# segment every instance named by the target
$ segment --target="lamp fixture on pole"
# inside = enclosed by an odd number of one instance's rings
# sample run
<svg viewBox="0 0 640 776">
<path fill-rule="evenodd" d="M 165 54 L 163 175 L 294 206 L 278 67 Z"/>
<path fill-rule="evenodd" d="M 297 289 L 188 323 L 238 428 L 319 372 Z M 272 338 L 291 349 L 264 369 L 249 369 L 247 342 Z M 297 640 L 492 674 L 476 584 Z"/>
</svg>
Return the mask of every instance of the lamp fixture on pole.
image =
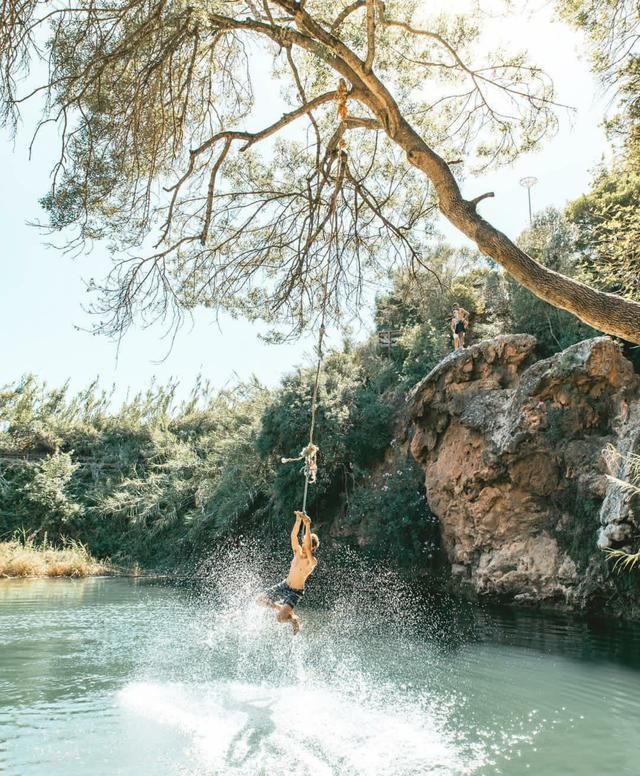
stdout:
<svg viewBox="0 0 640 776">
<path fill-rule="evenodd" d="M 532 176 L 528 176 L 520 179 L 520 184 L 527 189 L 528 199 L 528 206 L 530 226 L 532 225 L 532 217 L 531 194 L 531 189 L 538 181 L 537 177 Z"/>
</svg>

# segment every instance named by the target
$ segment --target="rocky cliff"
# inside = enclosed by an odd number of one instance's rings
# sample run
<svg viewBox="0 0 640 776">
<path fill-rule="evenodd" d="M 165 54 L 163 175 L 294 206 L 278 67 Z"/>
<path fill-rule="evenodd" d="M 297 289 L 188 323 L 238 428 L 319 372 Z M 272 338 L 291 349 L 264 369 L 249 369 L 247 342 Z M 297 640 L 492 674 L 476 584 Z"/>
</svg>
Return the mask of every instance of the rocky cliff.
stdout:
<svg viewBox="0 0 640 776">
<path fill-rule="evenodd" d="M 627 546 L 636 549 L 640 538 L 640 511 L 633 498 L 607 479 L 603 450 L 612 444 L 623 454 L 640 448 L 640 380 L 615 343 L 606 337 L 584 341 L 548 359 L 535 361 L 535 339 L 527 334 L 497 337 L 450 355 L 416 386 L 409 399 L 413 430 L 410 451 L 425 470 L 427 497 L 431 510 L 440 520 L 443 547 L 450 561 L 453 581 L 460 589 L 505 600 L 551 604 L 566 607 L 595 607 L 640 616 L 640 588 L 632 576 L 613 574 L 602 548 Z"/>
</svg>

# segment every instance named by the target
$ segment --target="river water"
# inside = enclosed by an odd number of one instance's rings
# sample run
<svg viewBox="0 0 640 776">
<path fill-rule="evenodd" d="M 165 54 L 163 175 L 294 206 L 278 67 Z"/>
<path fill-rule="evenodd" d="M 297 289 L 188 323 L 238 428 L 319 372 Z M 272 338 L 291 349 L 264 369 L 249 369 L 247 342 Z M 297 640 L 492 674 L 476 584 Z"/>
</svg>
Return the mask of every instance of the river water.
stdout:
<svg viewBox="0 0 640 776">
<path fill-rule="evenodd" d="M 598 626 L 565 618 L 473 610 L 451 602 L 437 607 L 416 596 L 391 574 L 380 571 L 367 584 L 351 586 L 342 577 L 319 598 L 309 594 L 299 607 L 304 630 L 297 636 L 249 601 L 260 580 L 229 562 L 208 568 L 197 590 L 117 579 L 0 581 L 0 773 L 16 776 L 270 774 L 384 774 L 489 774 L 562 776 L 640 773 L 640 630 L 612 624 Z"/>
</svg>

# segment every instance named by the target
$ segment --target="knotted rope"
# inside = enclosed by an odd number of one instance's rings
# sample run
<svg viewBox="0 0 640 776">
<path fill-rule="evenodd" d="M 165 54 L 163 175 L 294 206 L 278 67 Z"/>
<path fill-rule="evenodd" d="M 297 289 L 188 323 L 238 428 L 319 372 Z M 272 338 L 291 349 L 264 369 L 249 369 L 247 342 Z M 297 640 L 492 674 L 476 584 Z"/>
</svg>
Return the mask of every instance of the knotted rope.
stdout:
<svg viewBox="0 0 640 776">
<path fill-rule="evenodd" d="M 346 120 L 348 116 L 348 108 L 347 103 L 349 92 L 345 78 L 340 78 L 338 84 L 336 100 L 337 102 L 337 116 L 342 121 Z"/>
<path fill-rule="evenodd" d="M 316 483 L 318 467 L 317 462 L 318 447 L 314 442 L 314 436 L 318 403 L 319 384 L 323 358 L 323 345 L 326 332 L 325 324 L 329 281 L 330 263 L 328 260 L 324 282 L 321 309 L 321 317 L 317 348 L 317 359 L 311 405 L 311 413 L 308 442 L 306 446 L 302 449 L 297 457 L 280 459 L 283 464 L 291 462 L 304 461 L 303 471 L 305 479 L 302 508 L 302 512 L 306 515 L 306 509 L 309 485 Z"/>
<path fill-rule="evenodd" d="M 306 447 L 301 450 L 299 456 L 292 458 L 282 458 L 280 462 L 284 464 L 286 463 L 295 462 L 304 460 L 304 465 L 303 470 L 309 481 L 312 484 L 316 482 L 317 474 L 317 456 L 318 448 L 314 443 L 309 443 Z"/>
<path fill-rule="evenodd" d="M 292 462 L 304 461 L 303 471 L 305 479 L 302 508 L 302 512 L 306 515 L 306 509 L 309 485 L 316 483 L 318 467 L 317 462 L 318 446 L 313 442 L 316 421 L 320 376 L 323 357 L 323 342 L 326 331 L 324 323 L 326 311 L 326 303 L 328 283 L 328 271 L 325 279 L 324 296 L 322 310 L 322 315 L 317 348 L 318 357 L 316 367 L 311 406 L 311 414 L 308 443 L 300 452 L 297 457 L 289 458 L 282 457 L 280 462 L 284 464 Z"/>
<path fill-rule="evenodd" d="M 317 359 L 311 405 L 311 413 L 308 443 L 300 452 L 297 457 L 280 459 L 283 464 L 291 462 L 304 461 L 303 471 L 305 479 L 302 508 L 302 512 L 306 515 L 306 509 L 309 485 L 316 483 L 318 470 L 317 459 L 319 448 L 314 442 L 314 435 L 318 403 L 319 384 L 323 358 L 323 347 L 326 331 L 325 324 L 329 290 L 329 284 L 331 265 L 331 250 L 329 252 L 323 286 L 323 295 L 321 305 L 321 313 L 317 349 Z M 338 194 L 341 188 L 347 161 L 347 156 L 344 142 L 341 140 L 340 146 L 338 174 L 336 178 L 336 185 L 332 200 L 330 213 L 333 218 L 332 238 L 335 245 L 337 266 L 339 266 L 338 233 L 338 223 L 336 207 Z M 338 87 L 337 101 L 339 118 L 345 120 L 348 115 L 347 101 L 348 95 L 348 89 L 344 79 L 340 79 Z"/>
</svg>

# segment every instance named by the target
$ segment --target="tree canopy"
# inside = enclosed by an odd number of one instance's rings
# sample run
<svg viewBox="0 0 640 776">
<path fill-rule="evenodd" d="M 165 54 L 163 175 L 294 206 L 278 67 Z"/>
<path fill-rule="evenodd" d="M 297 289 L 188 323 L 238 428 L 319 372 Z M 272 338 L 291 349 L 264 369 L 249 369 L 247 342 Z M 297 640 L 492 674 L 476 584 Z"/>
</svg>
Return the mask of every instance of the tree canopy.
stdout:
<svg viewBox="0 0 640 776">
<path fill-rule="evenodd" d="M 602 0 L 561 0 L 561 11 L 577 27 L 585 31 L 591 44 L 593 66 L 611 92 L 616 109 L 606 123 L 607 133 L 614 146 L 614 156 L 609 165 L 603 164 L 596 172 L 591 190 L 570 205 L 568 215 L 578 228 L 582 267 L 589 282 L 597 286 L 634 299 L 640 299 L 640 256 L 638 249 L 640 226 L 637 211 L 640 198 L 640 100 L 640 5 L 629 0 L 606 2 Z"/>
<path fill-rule="evenodd" d="M 625 164 L 617 163 L 610 170 L 602 169 L 596 176 L 591 191 L 574 201 L 568 208 L 568 215 L 578 228 L 579 236 L 578 246 L 582 257 L 581 263 L 590 282 L 613 292 L 626 295 L 630 298 L 640 299 L 640 216 L 637 211 L 640 200 L 640 170 L 636 173 Z"/>
<path fill-rule="evenodd" d="M 0 0 L 0 96 L 5 122 L 15 122 L 19 105 L 29 96 L 44 96 L 44 122 L 58 122 L 62 144 L 51 191 L 44 201 L 52 228 L 70 230 L 77 245 L 100 238 L 111 242 L 115 258 L 112 274 L 99 287 L 103 329 L 119 332 L 137 315 L 145 319 L 179 314 L 201 303 L 239 313 L 288 320 L 296 329 L 311 321 L 323 302 L 336 314 L 345 303 L 356 304 L 363 277 L 374 277 L 396 257 L 420 265 L 431 229 L 429 216 L 437 209 L 531 292 L 602 330 L 639 343 L 640 305 L 586 285 L 540 264 L 477 214 L 477 206 L 490 192 L 465 200 L 453 170 L 472 169 L 510 159 L 538 144 L 557 125 L 552 81 L 521 53 L 508 54 L 483 44 L 478 16 L 429 16 L 418 2 L 367 0 L 336 3 L 325 0 L 83 0 L 59 8 L 44 0 Z M 46 64 L 46 78 L 39 80 L 38 58 Z"/>
</svg>

